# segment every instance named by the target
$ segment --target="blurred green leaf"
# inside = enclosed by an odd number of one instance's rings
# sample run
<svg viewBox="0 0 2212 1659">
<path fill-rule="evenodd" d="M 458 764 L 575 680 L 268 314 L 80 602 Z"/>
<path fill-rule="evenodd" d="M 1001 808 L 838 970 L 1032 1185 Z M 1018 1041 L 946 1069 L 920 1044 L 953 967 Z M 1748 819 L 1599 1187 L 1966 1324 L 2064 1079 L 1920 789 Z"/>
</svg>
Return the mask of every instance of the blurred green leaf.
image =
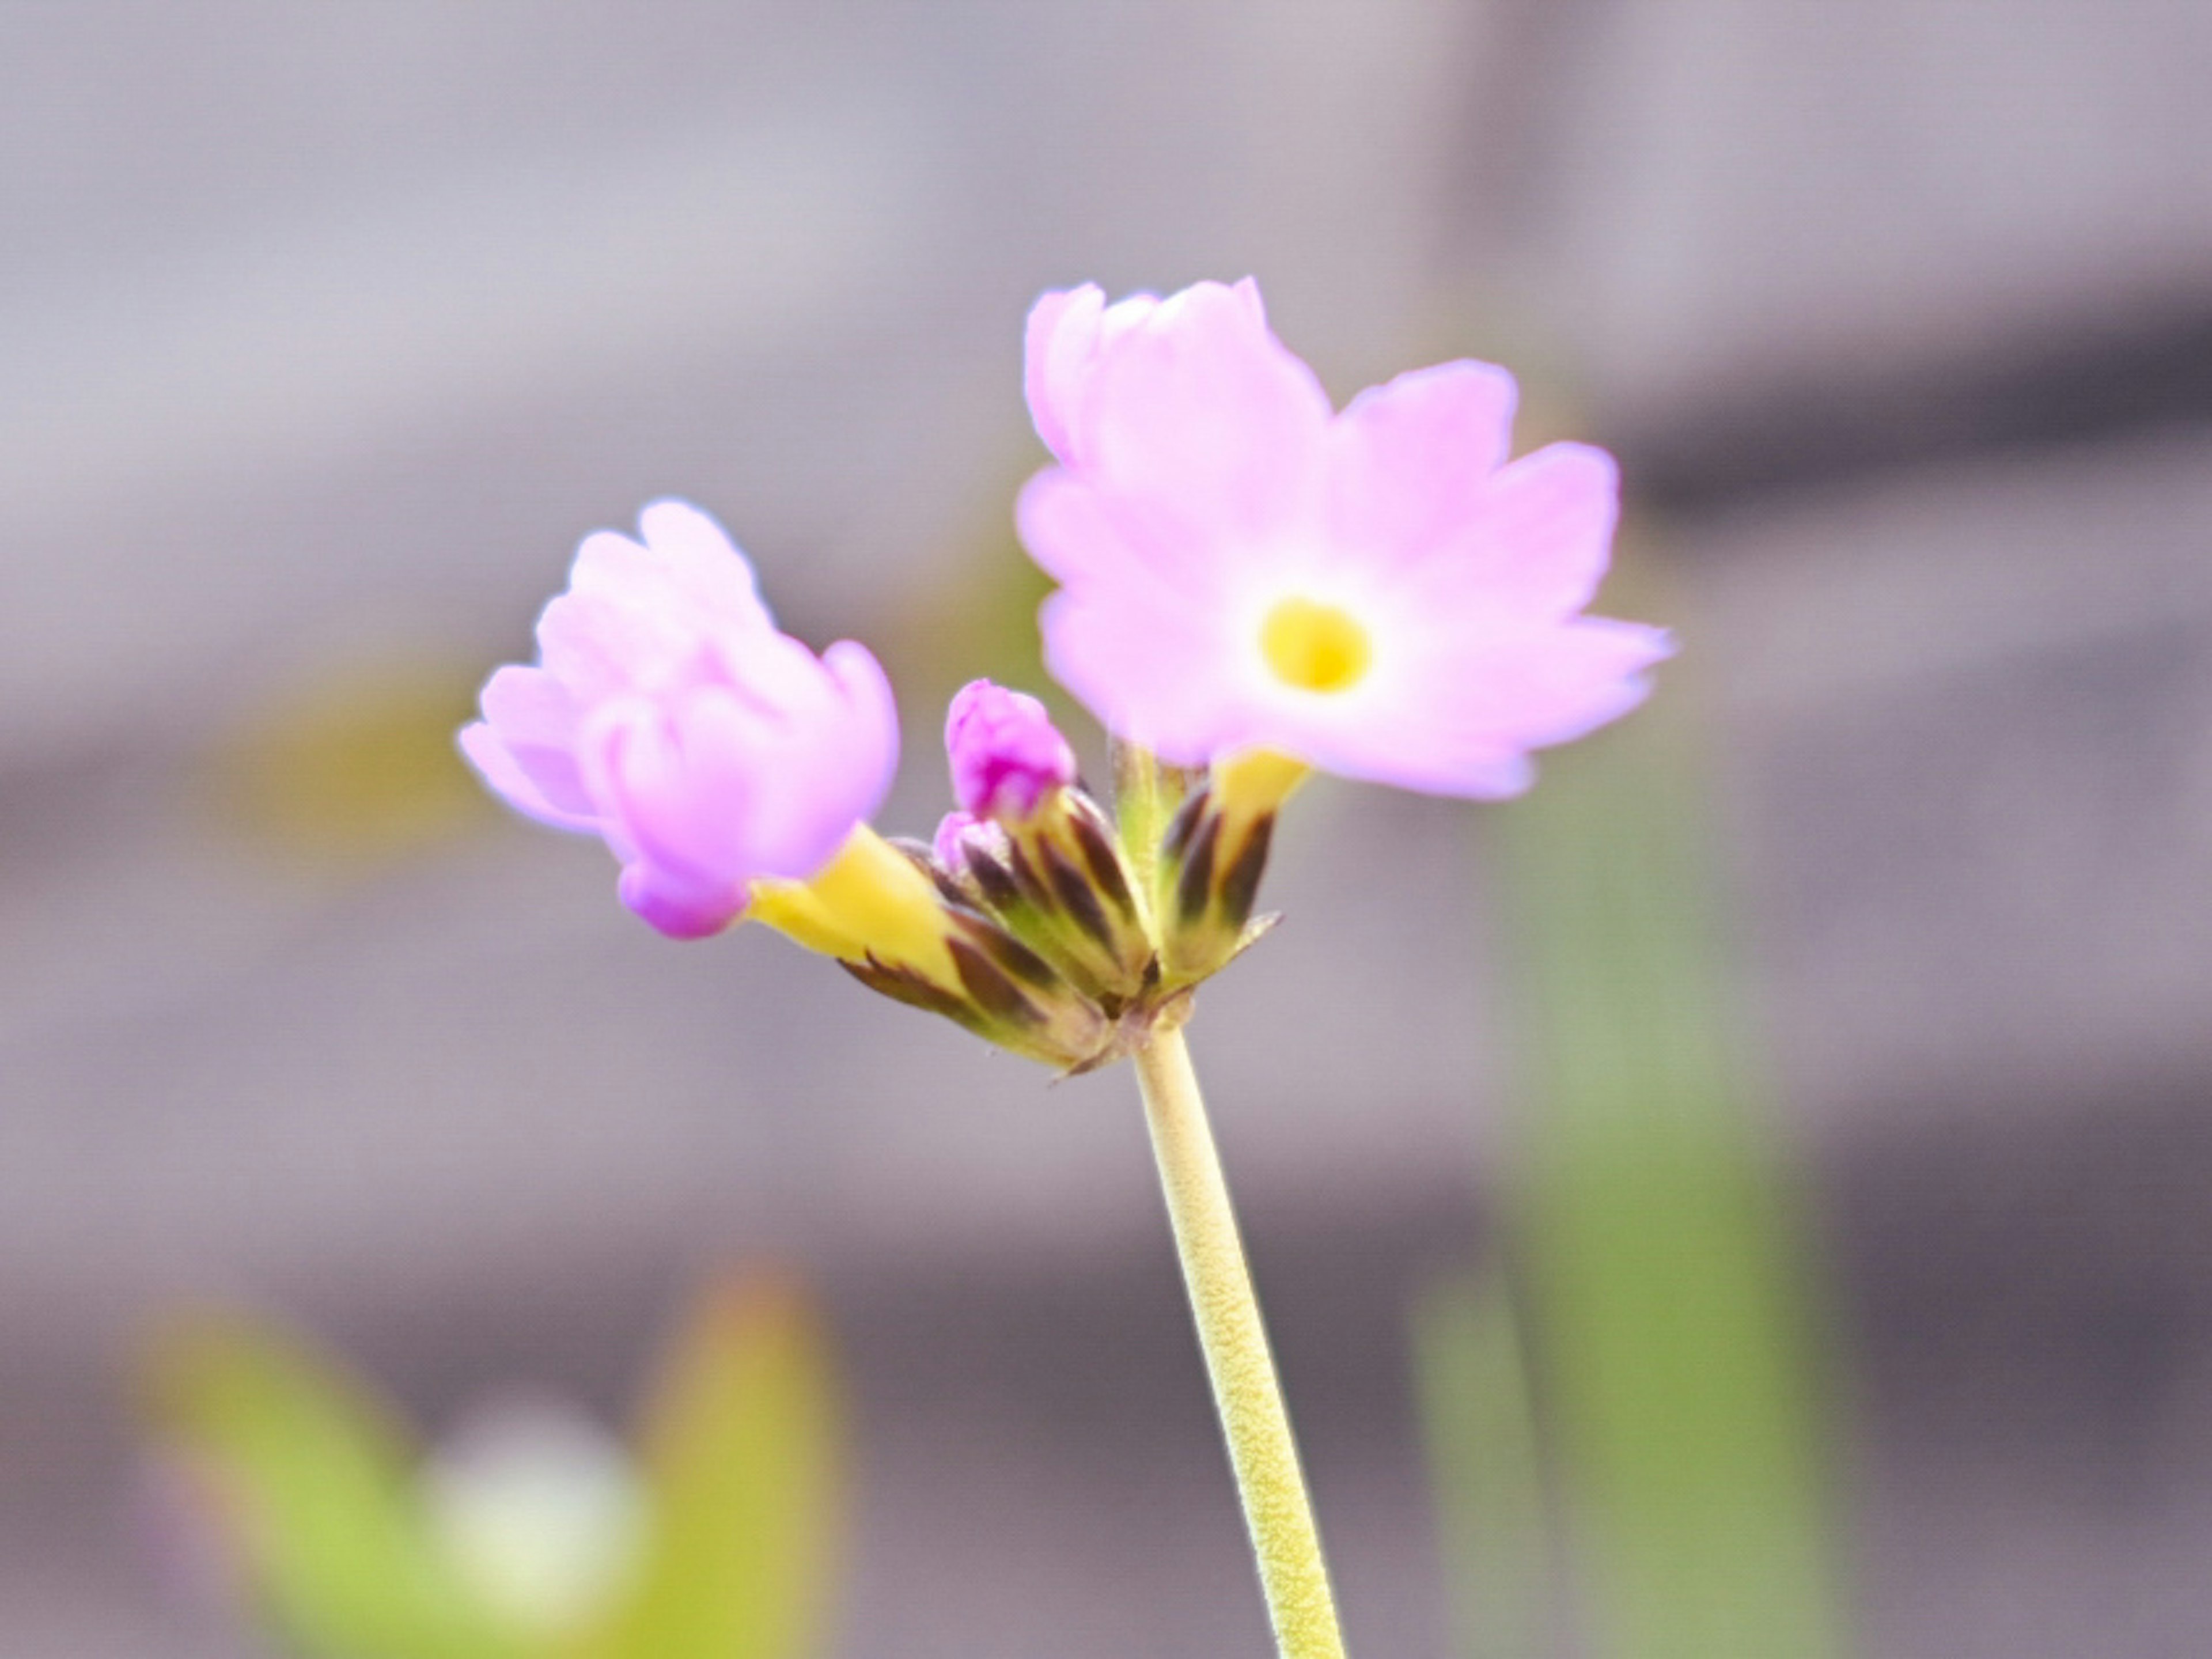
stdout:
<svg viewBox="0 0 2212 1659">
<path fill-rule="evenodd" d="M 1438 1283 L 1420 1299 L 1414 1316 L 1416 1380 L 1435 1489 L 1444 1565 L 1465 1659 L 1533 1659 L 1552 1650 L 1547 1630 L 1550 1580 L 1546 1504 L 1525 1356 L 1510 1297 L 1501 1274 L 1479 1272 Z"/>
<path fill-rule="evenodd" d="M 710 1292 L 674 1347 L 647 1413 L 641 1449 L 648 1480 L 649 1536 L 637 1586 L 606 1625 L 574 1649 L 577 1659 L 800 1659 L 820 1646 L 836 1570 L 841 1457 L 840 1414 L 832 1364 L 816 1316 L 794 1282 L 759 1275 Z"/>
<path fill-rule="evenodd" d="M 414 1484 L 414 1449 L 393 1415 L 341 1368 L 283 1333 L 241 1318 L 226 1316 L 180 1323 L 156 1345 L 148 1372 L 149 1403 L 158 1433 L 216 1484 L 216 1514 L 236 1530 L 252 1587 L 281 1636 L 314 1659 L 507 1659 L 520 1651 L 462 1589 L 430 1540 Z"/>
<path fill-rule="evenodd" d="M 1596 1653 L 1636 1659 L 1828 1659 L 1841 1649 L 1813 1338 L 1815 1328 L 1794 1183 L 1771 1133 L 1774 1106 L 1746 1061 L 1744 1019 L 1729 994 L 1711 821 L 1704 800 L 1692 660 L 1666 666 L 1652 704 L 1596 737 L 1546 757 L 1540 787 L 1494 817 L 1515 951 L 1507 968 L 1521 1001 L 1527 1166 L 1518 1217 L 1567 1499 L 1591 1594 Z"/>
</svg>

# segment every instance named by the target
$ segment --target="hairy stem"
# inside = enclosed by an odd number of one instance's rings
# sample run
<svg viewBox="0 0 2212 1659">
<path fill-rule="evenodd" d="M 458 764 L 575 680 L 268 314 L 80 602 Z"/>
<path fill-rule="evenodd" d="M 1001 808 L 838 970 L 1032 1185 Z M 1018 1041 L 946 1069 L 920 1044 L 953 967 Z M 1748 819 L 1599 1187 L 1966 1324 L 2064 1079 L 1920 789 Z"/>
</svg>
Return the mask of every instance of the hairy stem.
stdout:
<svg viewBox="0 0 2212 1659">
<path fill-rule="evenodd" d="M 1183 1036 L 1173 1029 L 1156 1034 L 1133 1057 L 1171 1224 L 1216 1403 L 1255 1550 L 1258 1571 L 1282 1659 L 1341 1659 L 1345 1651 L 1321 1547 L 1291 1428 L 1220 1166 Z"/>
</svg>

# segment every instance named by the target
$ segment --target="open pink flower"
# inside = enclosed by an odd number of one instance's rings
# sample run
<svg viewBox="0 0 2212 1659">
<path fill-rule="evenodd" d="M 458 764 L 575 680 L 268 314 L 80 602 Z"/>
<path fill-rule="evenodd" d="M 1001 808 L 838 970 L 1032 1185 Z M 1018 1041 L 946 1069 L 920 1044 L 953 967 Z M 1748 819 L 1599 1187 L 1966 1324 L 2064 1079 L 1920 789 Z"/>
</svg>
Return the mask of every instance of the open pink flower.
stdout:
<svg viewBox="0 0 2212 1659">
<path fill-rule="evenodd" d="M 516 809 L 556 827 L 602 835 L 623 866 L 618 891 L 630 908 L 667 935 L 695 939 L 725 928 L 744 909 L 754 879 L 812 877 L 881 805 L 896 769 L 899 739 L 892 693 L 881 668 L 866 647 L 848 641 L 831 645 L 821 658 L 775 629 L 746 561 L 716 523 L 693 506 L 665 500 L 643 510 L 640 541 L 604 531 L 581 543 L 566 592 L 549 603 L 537 626 L 540 665 L 501 667 L 482 692 L 483 720 L 461 732 L 460 746 L 489 784 Z"/>
<path fill-rule="evenodd" d="M 1530 749 L 1572 738 L 1627 711 L 1647 692 L 1642 672 L 1671 649 L 1660 629 L 1580 615 L 1606 569 L 1617 511 L 1617 471 L 1602 450 L 1560 443 L 1508 461 L 1515 382 L 1502 368 L 1462 361 L 1405 374 L 1334 411 L 1316 377 L 1269 331 L 1256 284 L 1200 283 L 1164 300 L 1141 295 L 1109 307 L 1096 285 L 1044 295 L 1028 321 L 1027 393 L 1037 429 L 1060 464 L 1034 477 L 1020 498 L 1019 528 L 1031 556 L 1062 585 L 1042 612 L 1051 671 L 1116 732 L 1178 764 L 1198 765 L 1243 749 L 1271 749 L 1328 770 L 1443 794 L 1498 797 L 1528 787 Z"/>
</svg>

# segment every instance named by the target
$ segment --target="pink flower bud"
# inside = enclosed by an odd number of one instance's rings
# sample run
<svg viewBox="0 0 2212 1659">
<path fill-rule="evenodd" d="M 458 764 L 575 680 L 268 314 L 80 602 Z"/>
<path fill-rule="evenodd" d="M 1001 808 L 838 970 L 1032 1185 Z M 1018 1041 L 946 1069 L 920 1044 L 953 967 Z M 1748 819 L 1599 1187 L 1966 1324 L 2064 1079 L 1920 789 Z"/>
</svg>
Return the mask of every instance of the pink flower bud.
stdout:
<svg viewBox="0 0 2212 1659">
<path fill-rule="evenodd" d="M 948 714 L 945 738 L 955 799 L 963 810 L 977 817 L 1018 822 L 1031 816 L 1051 793 L 1074 782 L 1077 769 L 1074 754 L 1037 698 L 979 679 L 963 687 L 953 698 Z"/>
<path fill-rule="evenodd" d="M 978 817 L 968 811 L 957 810 L 944 815 L 933 837 L 932 852 L 943 868 L 957 875 L 967 868 L 976 855 L 1002 862 L 1007 855 L 1011 845 L 1004 830 L 991 820 Z"/>
</svg>

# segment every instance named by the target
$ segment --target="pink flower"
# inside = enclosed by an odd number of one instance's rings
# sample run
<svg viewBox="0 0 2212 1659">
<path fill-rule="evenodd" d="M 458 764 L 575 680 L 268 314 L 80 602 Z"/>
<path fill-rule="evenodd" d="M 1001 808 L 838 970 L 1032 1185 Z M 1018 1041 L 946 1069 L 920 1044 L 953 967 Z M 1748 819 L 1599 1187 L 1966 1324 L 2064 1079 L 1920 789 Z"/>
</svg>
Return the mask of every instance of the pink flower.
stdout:
<svg viewBox="0 0 2212 1659">
<path fill-rule="evenodd" d="M 898 735 L 891 689 L 873 656 L 852 641 L 831 645 L 821 658 L 775 629 L 746 561 L 713 519 L 685 503 L 665 500 L 641 514 L 641 542 L 603 531 L 581 543 L 566 592 L 549 603 L 537 626 L 540 666 L 501 666 L 482 692 L 483 720 L 461 732 L 460 747 L 492 788 L 518 810 L 556 827 L 601 835 L 623 866 L 618 892 L 629 908 L 672 938 L 698 938 L 726 927 L 746 907 L 750 883 L 763 877 L 802 880 L 817 873 L 883 802 L 896 765 Z"/>
<path fill-rule="evenodd" d="M 1046 796 L 1074 782 L 1078 770 L 1074 753 L 1038 699 L 978 678 L 957 692 L 948 709 L 945 741 L 955 799 L 964 811 L 981 817 L 1019 819 L 1032 816 Z"/>
<path fill-rule="evenodd" d="M 1492 798 L 1520 792 L 1533 777 L 1527 750 L 1575 738 L 1630 709 L 1646 694 L 1643 672 L 1671 651 L 1660 629 L 1580 615 L 1606 569 L 1617 509 L 1616 468 L 1603 451 L 1565 442 L 1507 461 L 1516 384 L 1502 368 L 1460 361 L 1403 374 L 1335 411 L 1312 372 L 1268 330 L 1257 286 L 1249 280 L 1106 304 L 1096 285 L 1044 295 L 1028 320 L 1027 393 L 1037 430 L 1060 463 L 1032 479 L 1019 501 L 1019 529 L 1033 557 L 1062 585 L 1042 611 L 1048 666 L 1111 730 L 1182 766 L 1249 749 L 1273 750 L 1324 769 L 1439 793 Z"/>
</svg>

